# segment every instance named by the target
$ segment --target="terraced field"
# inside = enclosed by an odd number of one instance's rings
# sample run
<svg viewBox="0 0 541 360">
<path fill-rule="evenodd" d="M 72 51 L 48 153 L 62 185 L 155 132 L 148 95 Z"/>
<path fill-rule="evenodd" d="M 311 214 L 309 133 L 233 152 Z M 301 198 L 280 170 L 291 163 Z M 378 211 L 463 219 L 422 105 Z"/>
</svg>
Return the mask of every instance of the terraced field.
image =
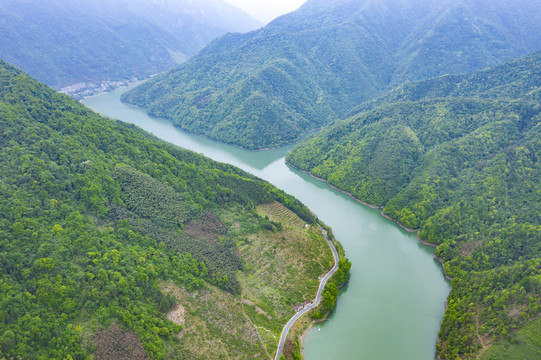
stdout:
<svg viewBox="0 0 541 360">
<path fill-rule="evenodd" d="M 237 250 L 244 264 L 244 271 L 238 271 L 236 275 L 241 287 L 240 297 L 232 295 L 213 286 L 190 293 L 169 284 L 163 284 L 163 289 L 177 298 L 178 304 L 169 315 L 185 328 L 181 333 L 182 355 L 190 354 L 193 359 L 207 359 L 211 353 L 214 358 L 243 360 L 273 358 L 276 351 L 281 331 L 295 311 L 292 307 L 316 296 L 319 283 L 318 277 L 332 268 L 334 262 L 331 250 L 317 225 L 308 225 L 295 214 L 280 203 L 257 206 L 257 213 L 239 211 L 232 205 L 221 209 L 216 218 L 208 218 L 200 224 L 194 224 L 186 231 L 195 231 L 199 234 L 210 234 L 209 228 L 219 228 L 223 230 L 216 241 L 221 241 L 219 237 L 229 237 L 235 241 Z M 264 230 L 261 226 L 265 217 L 274 222 L 273 231 Z M 275 224 L 280 222 L 281 228 Z"/>
<path fill-rule="evenodd" d="M 510 341 L 491 347 L 482 355 L 481 360 L 537 360 L 541 359 L 541 318 L 538 318 L 513 335 Z"/>
<path fill-rule="evenodd" d="M 272 202 L 274 203 L 259 205 L 258 208 L 258 212 L 260 215 L 264 215 L 268 216 L 270 220 L 282 223 L 284 227 L 297 228 L 302 228 L 306 227 L 306 223 L 301 219 L 293 212 L 282 204 L 278 202 Z"/>
</svg>

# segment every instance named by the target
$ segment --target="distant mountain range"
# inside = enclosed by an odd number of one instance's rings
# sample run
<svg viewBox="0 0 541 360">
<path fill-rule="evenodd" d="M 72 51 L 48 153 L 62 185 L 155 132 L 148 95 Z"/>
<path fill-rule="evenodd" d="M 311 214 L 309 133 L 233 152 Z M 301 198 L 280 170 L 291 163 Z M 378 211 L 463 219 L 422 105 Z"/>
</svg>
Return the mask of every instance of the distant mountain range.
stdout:
<svg viewBox="0 0 541 360">
<path fill-rule="evenodd" d="M 435 253 L 444 264 L 445 272 L 453 277 L 453 286 L 439 335 L 438 351 L 441 359 L 533 359 L 539 357 L 540 332 L 533 336 L 536 347 L 526 342 L 528 330 L 511 333 L 537 318 L 541 309 L 541 217 L 541 51 L 520 59 L 473 74 L 445 76 L 404 85 L 371 102 L 364 104 L 353 117 L 336 123 L 297 145 L 287 156 L 288 162 L 367 202 L 383 206 L 383 212 L 407 227 L 417 230 L 421 239 L 437 246 Z M 498 344 L 498 357 L 491 351 L 480 357 L 487 344 Z M 524 349 L 512 356 L 504 350 L 512 343 Z"/>
<path fill-rule="evenodd" d="M 275 20 L 262 29 L 245 34 L 229 34 L 211 43 L 191 60 L 164 74 L 157 76 L 124 96 L 123 101 L 146 108 L 151 115 L 166 117 L 187 131 L 203 134 L 221 141 L 255 149 L 276 146 L 297 140 L 303 134 L 344 116 L 353 108 L 395 86 L 405 82 L 451 73 L 464 73 L 501 63 L 541 48 L 541 1 L 499 0 L 425 0 L 421 1 L 401 0 L 311 0 L 298 10 Z"/>
<path fill-rule="evenodd" d="M 261 24 L 239 9 L 220 0 L 69 0 L 3 0 L 0 5 L 0 58 L 15 64 L 39 80 L 58 89 L 74 85 L 66 90 L 74 90 L 104 83 L 147 78 L 152 75 L 166 70 L 186 60 L 215 38 L 229 32 L 244 32 L 258 28 Z"/>
</svg>

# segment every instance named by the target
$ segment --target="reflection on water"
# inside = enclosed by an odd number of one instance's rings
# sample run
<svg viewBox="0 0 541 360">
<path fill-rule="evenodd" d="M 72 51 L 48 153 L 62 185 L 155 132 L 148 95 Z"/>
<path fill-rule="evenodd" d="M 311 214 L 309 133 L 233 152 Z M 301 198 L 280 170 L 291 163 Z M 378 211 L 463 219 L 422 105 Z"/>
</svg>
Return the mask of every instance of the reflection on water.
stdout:
<svg viewBox="0 0 541 360">
<path fill-rule="evenodd" d="M 83 102 L 88 106 L 100 113 L 110 117 L 134 124 L 147 131 L 166 141 L 203 154 L 215 160 L 232 164 L 238 166 L 242 164 L 254 169 L 262 170 L 273 162 L 283 157 L 289 152 L 293 145 L 271 150 L 263 151 L 251 151 L 228 145 L 212 140 L 206 137 L 187 133 L 172 124 L 169 120 L 157 118 L 149 118 L 145 112 L 141 109 L 121 103 L 120 98 L 121 94 L 137 85 L 138 83 L 124 88 L 120 88 L 113 92 L 85 99 Z"/>
<path fill-rule="evenodd" d="M 266 151 L 248 151 L 180 131 L 167 120 L 148 117 L 143 110 L 122 104 L 119 99 L 124 89 L 85 100 L 86 104 L 100 113 L 134 124 L 169 142 L 201 153 L 215 160 L 232 164 L 266 180 L 296 197 L 309 207 L 319 218 L 332 227 L 334 235 L 342 244 L 348 257 L 352 261 L 351 278 L 349 285 L 340 291 L 341 295 L 336 309 L 329 319 L 313 328 L 304 341 L 305 360 L 332 359 L 433 360 L 438 329 L 444 310 L 444 302 L 450 289 L 449 285 L 444 279 L 441 267 L 432 257 L 433 249 L 419 244 L 414 234 L 408 233 L 380 215 L 380 211 L 363 206 L 346 195 L 309 176 L 286 165 L 284 157 L 292 146 Z"/>
</svg>

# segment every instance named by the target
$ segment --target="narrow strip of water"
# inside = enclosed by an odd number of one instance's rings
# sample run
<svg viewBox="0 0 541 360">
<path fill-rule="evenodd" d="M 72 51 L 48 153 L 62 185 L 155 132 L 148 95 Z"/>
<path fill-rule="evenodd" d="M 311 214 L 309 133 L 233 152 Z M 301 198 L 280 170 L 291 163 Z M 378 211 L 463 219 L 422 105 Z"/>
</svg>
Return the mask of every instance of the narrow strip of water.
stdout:
<svg viewBox="0 0 541 360">
<path fill-rule="evenodd" d="M 350 284 L 342 290 L 336 310 L 328 320 L 315 326 L 307 335 L 304 341 L 305 360 L 342 359 L 393 360 L 434 360 L 437 334 L 444 311 L 444 303 L 450 290 L 449 284 L 444 278 L 440 263 L 432 258 L 433 249 L 419 244 L 415 235 L 407 232 L 380 215 L 379 211 L 363 206 L 346 195 L 331 188 L 326 184 L 288 166 L 283 158 L 293 146 L 287 146 L 279 149 L 254 152 L 216 142 L 204 137 L 188 134 L 175 127 L 168 120 L 151 118 L 142 110 L 121 103 L 120 96 L 131 87 L 118 89 L 113 92 L 86 99 L 84 103 L 96 111 L 113 118 L 136 125 L 162 139 L 174 144 L 203 154 L 215 160 L 232 164 L 265 180 L 295 196 L 311 209 L 319 218 L 332 227 L 334 235 L 342 244 L 352 264 Z"/>
</svg>

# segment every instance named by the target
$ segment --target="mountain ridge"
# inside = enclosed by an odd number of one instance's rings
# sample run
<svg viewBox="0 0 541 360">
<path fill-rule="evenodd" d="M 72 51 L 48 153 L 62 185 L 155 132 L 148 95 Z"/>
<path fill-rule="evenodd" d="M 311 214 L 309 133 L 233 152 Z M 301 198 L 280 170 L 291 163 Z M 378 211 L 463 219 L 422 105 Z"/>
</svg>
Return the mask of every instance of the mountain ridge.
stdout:
<svg viewBox="0 0 541 360">
<path fill-rule="evenodd" d="M 257 28 L 260 24 L 238 9 L 220 0 L 176 1 L 137 0 L 91 1 L 74 0 L 67 2 L 52 0 L 39 1 L 29 0 L 5 0 L 0 5 L 0 30 L 4 35 L 0 41 L 0 57 L 22 68 L 39 80 L 58 89 L 81 83 L 93 84 L 98 87 L 104 82 L 141 80 L 168 69 L 186 60 L 211 40 L 229 31 L 247 31 Z"/>
<path fill-rule="evenodd" d="M 541 285 L 538 280 L 541 275 L 541 203 L 539 198 L 541 179 L 541 104 L 540 100 L 541 52 L 536 52 L 511 62 L 472 74 L 445 76 L 404 85 L 359 108 L 352 117 L 337 122 L 298 144 L 285 158 L 292 165 L 327 181 L 332 185 L 363 201 L 383 207 L 383 213 L 401 224 L 418 232 L 420 239 L 436 246 L 435 255 L 442 261 L 446 273 L 454 278 L 438 339 L 437 354 L 443 359 L 473 359 L 478 357 L 491 342 L 503 348 L 513 332 L 539 317 Z"/>
<path fill-rule="evenodd" d="M 164 74 L 159 75 L 123 96 L 123 101 L 146 108 L 150 115 L 168 118 L 185 130 L 205 135 L 220 141 L 253 149 L 273 147 L 298 140 L 302 134 L 343 117 L 356 106 L 403 82 L 453 72 L 472 71 L 514 58 L 541 47 L 541 36 L 520 32 L 522 25 L 532 26 L 532 32 L 540 26 L 534 21 L 541 18 L 539 9 L 521 2 L 500 0 L 495 3 L 483 0 L 465 2 L 458 0 L 419 2 L 399 0 L 372 1 L 350 0 L 326 4 L 310 1 L 294 12 L 278 18 L 265 27 L 245 35 L 227 35 L 212 42 L 188 62 Z M 505 16 L 516 19 L 509 23 L 502 20 Z M 505 9 L 497 12 L 499 4 Z"/>
</svg>

